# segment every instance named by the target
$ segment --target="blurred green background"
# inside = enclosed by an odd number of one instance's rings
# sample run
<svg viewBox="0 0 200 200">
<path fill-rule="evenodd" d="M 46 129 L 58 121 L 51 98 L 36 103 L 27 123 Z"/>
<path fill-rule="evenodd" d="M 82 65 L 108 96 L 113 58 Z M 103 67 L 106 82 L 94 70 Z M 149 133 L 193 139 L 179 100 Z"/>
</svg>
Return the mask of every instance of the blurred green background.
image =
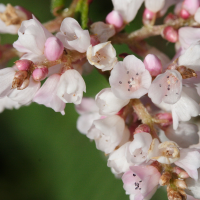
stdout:
<svg viewBox="0 0 200 200">
<path fill-rule="evenodd" d="M 87 137 L 79 133 L 76 129 L 76 121 L 79 115 L 75 113 L 74 104 L 67 104 L 65 109 L 66 115 L 62 116 L 60 113 L 56 113 L 51 109 L 34 103 L 27 107 L 23 107 L 18 110 L 6 110 L 0 115 L 0 200 L 129 200 L 123 189 L 123 185 L 121 180 L 115 178 L 108 167 L 104 154 L 96 149 L 94 142 L 90 142 Z M 54 18 L 50 12 L 50 0 L 36 0 L 32 1 L 26 0 L 11 0 L 9 1 L 3 0 L 0 2 L 5 4 L 10 3 L 13 5 L 20 5 L 28 9 L 38 17 L 42 23 Z M 108 85 L 107 81 L 94 70 L 90 75 L 84 77 L 87 87 L 87 94 L 84 96 L 93 96 Z M 112 10 L 112 4 L 110 0 L 94 0 L 89 15 L 92 21 L 104 20 L 107 13 Z M 141 25 L 141 19 L 142 11 L 135 21 L 126 27 L 127 31 L 138 29 Z M 1 44 L 11 43 L 18 39 L 16 35 L 6 35 L 1 35 Z M 153 198 L 154 200 L 167 199 L 166 194 L 160 188 Z M 130 52 L 125 45 L 116 45 L 117 53 Z M 166 45 L 166 42 L 161 42 L 160 45 Z M 72 1 L 67 0 L 66 5 Z"/>
</svg>

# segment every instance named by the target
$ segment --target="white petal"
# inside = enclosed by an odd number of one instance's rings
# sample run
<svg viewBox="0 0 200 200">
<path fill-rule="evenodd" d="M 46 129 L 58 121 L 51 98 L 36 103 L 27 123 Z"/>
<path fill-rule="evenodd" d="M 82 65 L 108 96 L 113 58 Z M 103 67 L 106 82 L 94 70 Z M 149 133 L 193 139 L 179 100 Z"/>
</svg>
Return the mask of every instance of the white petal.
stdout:
<svg viewBox="0 0 200 200">
<path fill-rule="evenodd" d="M 155 13 L 159 11 L 163 8 L 165 4 L 165 0 L 158 0 L 160 1 L 154 0 L 145 0 L 145 5 L 147 9 Z M 170 0 L 166 0 L 168 1 Z"/>
<path fill-rule="evenodd" d="M 99 107 L 99 113 L 102 115 L 111 115 L 115 114 L 120 111 L 123 107 L 129 103 L 129 100 L 125 100 L 117 98 L 113 93 L 111 89 L 112 88 L 107 88 L 105 89 L 104 89 L 97 94 L 95 98 L 97 106 Z"/>
</svg>

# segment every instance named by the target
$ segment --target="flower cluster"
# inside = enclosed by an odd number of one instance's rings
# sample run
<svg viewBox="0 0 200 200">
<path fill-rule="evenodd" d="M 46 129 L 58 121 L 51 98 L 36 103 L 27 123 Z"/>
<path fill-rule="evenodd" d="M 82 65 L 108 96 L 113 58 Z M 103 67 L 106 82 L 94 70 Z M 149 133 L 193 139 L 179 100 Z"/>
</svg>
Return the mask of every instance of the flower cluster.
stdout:
<svg viewBox="0 0 200 200">
<path fill-rule="evenodd" d="M 18 33 L 19 38 L 13 43 L 14 51 L 20 57 L 12 67 L 4 67 L 0 71 L 0 109 L 1 113 L 5 108 L 18 108 L 23 105 L 28 105 L 32 102 L 44 105 L 64 115 L 65 103 L 74 103 L 77 111 L 80 115 L 77 122 L 77 127 L 80 132 L 95 142 L 97 149 L 103 151 L 108 158 L 107 164 L 115 176 L 122 179 L 126 193 L 130 196 L 130 200 L 146 200 L 151 198 L 159 186 L 167 186 L 168 200 L 175 200 L 200 198 L 199 188 L 200 184 L 200 147 L 198 131 L 198 126 L 192 118 L 200 115 L 200 33 L 200 28 L 194 27 L 200 23 L 200 4 L 199 0 L 134 0 L 112 0 L 114 10 L 107 15 L 105 22 L 96 22 L 90 25 L 89 30 L 84 30 L 75 18 L 69 17 L 64 18 L 57 31 L 53 31 L 47 26 L 42 25 L 35 16 L 20 7 L 0 5 L 0 32 Z M 83 98 L 83 92 L 86 92 L 86 84 L 81 74 L 88 73 L 95 67 L 102 74 L 108 76 L 110 87 L 102 89 L 94 98 Z M 153 35 L 160 35 L 169 42 L 176 43 L 176 54 L 172 60 L 155 48 L 146 44 L 143 39 Z M 142 20 L 144 24 L 143 28 L 128 35 L 121 33 L 125 26 L 134 19 L 144 1 L 145 7 Z M 123 54 L 123 61 L 119 61 L 113 43 L 126 43 L 133 52 L 141 56 L 142 60 L 133 55 Z M 156 19 L 165 15 L 171 5 L 175 6 L 174 13 L 167 14 L 162 25 L 154 26 Z M 10 47 L 0 47 L 5 51 L 1 64 L 9 60 Z M 181 27 L 181 26 L 191 24 L 190 26 Z"/>
</svg>

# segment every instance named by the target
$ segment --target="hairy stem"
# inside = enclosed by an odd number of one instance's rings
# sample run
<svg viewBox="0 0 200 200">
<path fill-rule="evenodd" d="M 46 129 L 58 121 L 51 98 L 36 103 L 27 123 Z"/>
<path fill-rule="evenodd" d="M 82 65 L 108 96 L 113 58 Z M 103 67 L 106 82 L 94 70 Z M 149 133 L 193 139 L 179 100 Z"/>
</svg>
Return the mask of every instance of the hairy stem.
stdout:
<svg viewBox="0 0 200 200">
<path fill-rule="evenodd" d="M 154 124 L 153 119 L 150 114 L 149 114 L 147 110 L 139 99 L 133 99 L 132 101 L 132 105 L 134 109 L 134 110 L 143 124 L 145 124 L 149 126 L 151 130 L 151 134 L 153 138 L 157 138 L 160 142 L 160 140 L 158 136 L 154 127 Z"/>
</svg>

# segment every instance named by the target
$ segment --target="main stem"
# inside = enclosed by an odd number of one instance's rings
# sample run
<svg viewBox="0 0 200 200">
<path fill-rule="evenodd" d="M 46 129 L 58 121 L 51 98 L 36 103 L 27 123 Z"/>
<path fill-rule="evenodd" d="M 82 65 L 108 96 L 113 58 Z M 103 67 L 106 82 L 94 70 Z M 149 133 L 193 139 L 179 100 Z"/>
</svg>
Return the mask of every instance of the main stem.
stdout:
<svg viewBox="0 0 200 200">
<path fill-rule="evenodd" d="M 158 136 L 154 127 L 154 124 L 153 119 L 147 110 L 139 99 L 133 99 L 132 101 L 132 105 L 134 109 L 134 110 L 139 118 L 142 122 L 142 123 L 147 125 L 149 126 L 151 130 L 151 134 L 153 138 L 157 138 L 160 142 L 160 140 Z"/>
</svg>

